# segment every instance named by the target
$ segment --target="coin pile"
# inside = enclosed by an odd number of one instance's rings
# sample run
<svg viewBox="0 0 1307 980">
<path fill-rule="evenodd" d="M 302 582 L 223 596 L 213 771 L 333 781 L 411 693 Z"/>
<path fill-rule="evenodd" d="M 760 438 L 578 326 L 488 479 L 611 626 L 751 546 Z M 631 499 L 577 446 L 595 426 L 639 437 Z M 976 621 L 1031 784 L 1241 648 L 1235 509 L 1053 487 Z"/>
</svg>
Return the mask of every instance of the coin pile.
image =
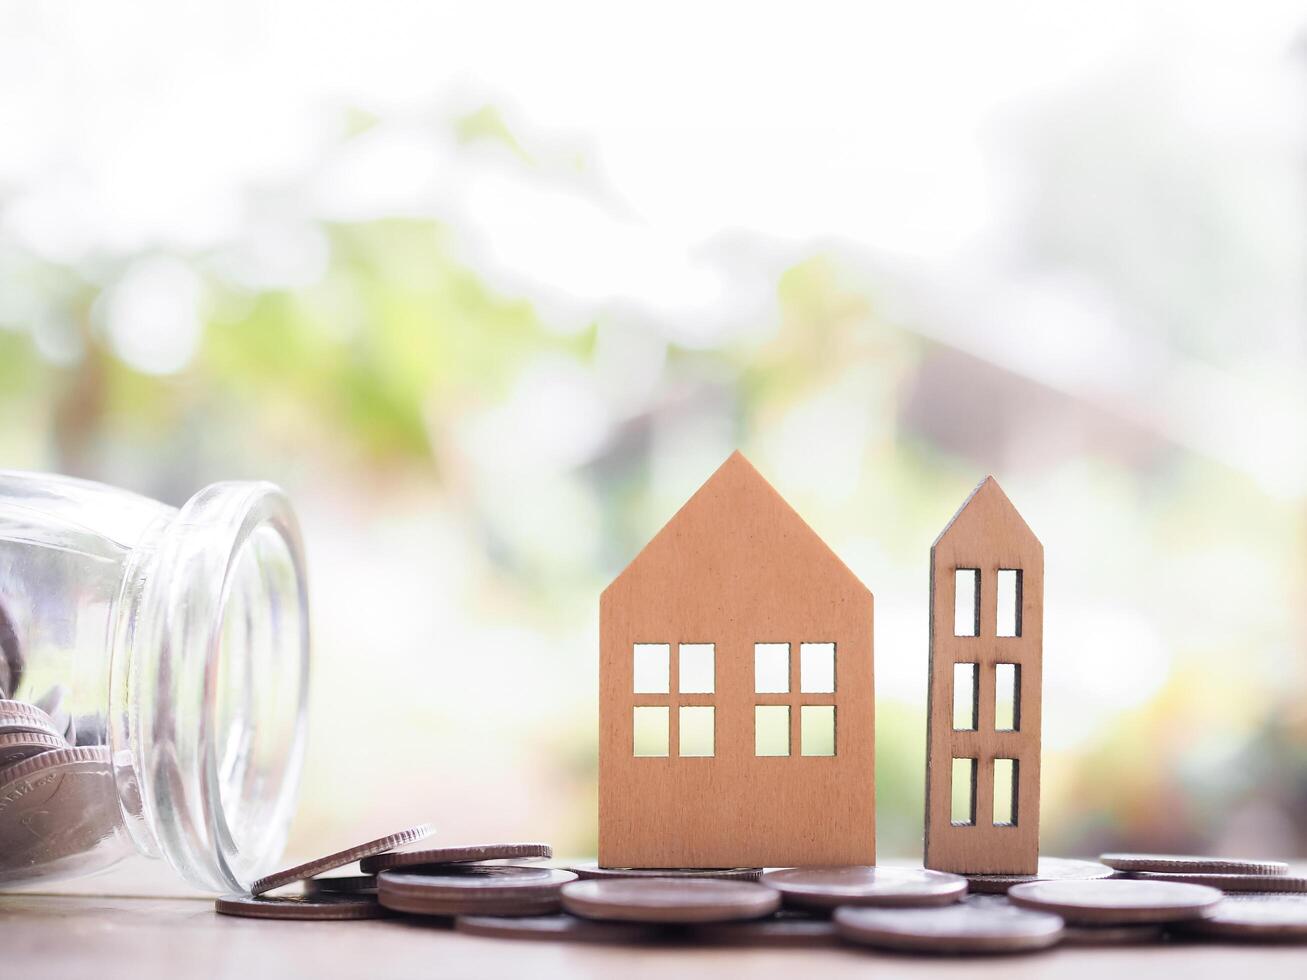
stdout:
<svg viewBox="0 0 1307 980">
<path fill-rule="evenodd" d="M 30 877 L 33 868 L 56 872 L 114 834 L 118 822 L 117 797 L 107 747 L 97 744 L 78 744 L 79 733 L 89 741 L 102 741 L 102 735 L 91 724 L 79 725 L 65 706 L 67 690 L 58 684 L 33 704 L 8 698 L 21 676 L 22 664 L 7 645 L 0 645 L 0 800 L 0 882 Z M 58 822 L 47 819 L 52 811 L 60 815 Z"/>
<path fill-rule="evenodd" d="M 1063 945 L 1159 944 L 1178 937 L 1260 942 L 1307 942 L 1307 896 L 1283 893 L 1304 890 L 1281 863 L 1142 855 L 1107 855 L 1099 862 L 1041 859 L 1037 875 L 968 877 L 917 868 L 869 867 L 765 869 L 604 869 L 592 861 L 542 865 L 553 853 L 545 844 L 492 844 L 413 849 L 432 829 L 424 824 L 300 865 L 256 881 L 249 895 L 220 898 L 215 908 L 223 914 L 284 919 L 354 919 L 401 915 L 431 917 L 466 934 L 485 937 L 635 944 L 660 942 L 755 946 L 821 946 L 842 943 L 905 952 L 940 954 L 1028 953 Z M 1280 887 L 1251 892 L 1245 882 L 1274 878 Z M 299 893 L 266 894 L 296 883 Z M 357 873 L 330 874 L 358 861 Z M 1212 879 L 1231 885 L 1229 896 Z"/>
</svg>

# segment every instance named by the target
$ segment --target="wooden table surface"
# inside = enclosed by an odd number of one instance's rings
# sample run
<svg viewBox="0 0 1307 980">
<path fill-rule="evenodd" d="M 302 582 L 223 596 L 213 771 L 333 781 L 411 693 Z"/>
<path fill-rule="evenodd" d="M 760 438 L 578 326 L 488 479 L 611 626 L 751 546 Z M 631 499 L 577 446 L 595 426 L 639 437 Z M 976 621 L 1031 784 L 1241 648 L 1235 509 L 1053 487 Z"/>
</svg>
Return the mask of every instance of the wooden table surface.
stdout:
<svg viewBox="0 0 1307 980">
<path fill-rule="evenodd" d="M 330 978 L 560 977 L 683 978 L 717 974 L 744 977 L 938 977 L 1086 977 L 1179 976 L 1185 979 L 1262 980 L 1273 977 L 1307 978 L 1307 947 L 1181 944 L 1152 947 L 1063 948 L 1040 954 L 983 958 L 929 958 L 892 955 L 857 948 L 777 949 L 600 946 L 469 937 L 418 919 L 324 923 L 260 921 L 216 915 L 210 898 L 187 893 L 170 881 L 168 869 L 141 862 L 89 881 L 41 891 L 0 894 L 0 977 L 18 980 L 225 978 L 245 980 L 264 976 Z"/>
</svg>

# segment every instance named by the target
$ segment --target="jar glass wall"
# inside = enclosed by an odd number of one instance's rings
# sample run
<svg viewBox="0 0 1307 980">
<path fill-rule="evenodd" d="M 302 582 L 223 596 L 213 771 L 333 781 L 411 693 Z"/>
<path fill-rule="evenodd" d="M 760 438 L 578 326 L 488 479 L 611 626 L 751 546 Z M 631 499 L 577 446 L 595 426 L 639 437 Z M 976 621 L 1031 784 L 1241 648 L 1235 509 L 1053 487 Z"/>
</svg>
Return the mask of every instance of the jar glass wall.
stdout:
<svg viewBox="0 0 1307 980">
<path fill-rule="evenodd" d="M 133 852 L 163 857 L 194 885 L 223 891 L 246 886 L 281 853 L 296 797 L 305 736 L 309 641 L 304 563 L 298 527 L 285 495 L 267 483 L 219 483 L 204 489 L 179 510 L 124 491 L 64 477 L 0 472 L 0 719 L 0 882 L 47 880 L 99 871 Z M 65 744 L 49 742 L 51 727 Z"/>
</svg>

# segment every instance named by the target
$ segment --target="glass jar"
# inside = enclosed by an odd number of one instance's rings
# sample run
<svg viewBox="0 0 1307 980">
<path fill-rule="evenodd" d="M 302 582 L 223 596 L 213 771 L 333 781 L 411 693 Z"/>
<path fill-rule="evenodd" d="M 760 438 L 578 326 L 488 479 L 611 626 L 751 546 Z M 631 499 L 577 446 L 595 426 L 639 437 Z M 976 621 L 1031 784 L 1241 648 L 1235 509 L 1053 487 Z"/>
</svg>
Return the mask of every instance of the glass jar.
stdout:
<svg viewBox="0 0 1307 980">
<path fill-rule="evenodd" d="M 0 471 L 0 688 L 0 731 L 17 732 L 0 764 L 0 882 L 50 880 L 100 871 L 133 852 L 164 858 L 188 881 L 204 889 L 242 890 L 280 855 L 295 805 L 305 740 L 310 645 L 304 560 L 297 522 L 284 493 L 268 483 L 226 482 L 203 488 L 179 510 L 109 486 L 58 476 Z M 54 748 L 51 727 L 65 743 Z"/>
</svg>

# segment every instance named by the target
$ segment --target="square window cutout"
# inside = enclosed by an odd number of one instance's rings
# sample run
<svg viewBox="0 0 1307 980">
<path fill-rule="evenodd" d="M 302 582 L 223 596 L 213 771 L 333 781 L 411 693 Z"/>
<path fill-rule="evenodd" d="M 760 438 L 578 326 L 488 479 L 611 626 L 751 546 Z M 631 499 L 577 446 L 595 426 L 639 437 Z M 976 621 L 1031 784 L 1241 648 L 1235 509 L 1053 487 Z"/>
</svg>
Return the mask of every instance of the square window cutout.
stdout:
<svg viewBox="0 0 1307 980">
<path fill-rule="evenodd" d="M 713 643 L 681 643 L 678 650 L 679 668 L 679 693 L 714 694 L 715 670 L 715 652 Z"/>
<path fill-rule="evenodd" d="M 788 643 L 755 643 L 755 693 L 788 693 L 790 689 L 789 674 L 790 647 Z"/>
<path fill-rule="evenodd" d="M 633 710 L 634 756 L 639 757 L 665 757 L 669 755 L 669 708 L 665 706 L 636 706 Z"/>
<path fill-rule="evenodd" d="M 805 705 L 800 708 L 801 736 L 801 755 L 806 756 L 835 756 L 836 721 L 835 705 Z"/>
<path fill-rule="evenodd" d="M 670 644 L 636 643 L 634 647 L 633 678 L 634 693 L 665 694 L 669 693 L 670 658 Z"/>
<path fill-rule="evenodd" d="M 788 756 L 790 752 L 790 708 L 786 705 L 755 705 L 755 756 Z"/>
<path fill-rule="evenodd" d="M 715 710 L 712 706 L 682 706 L 679 710 L 679 756 L 684 757 L 710 757 L 714 756 L 715 740 L 714 736 Z"/>
<path fill-rule="evenodd" d="M 835 693 L 835 643 L 801 643 L 800 648 L 800 693 Z"/>
</svg>

